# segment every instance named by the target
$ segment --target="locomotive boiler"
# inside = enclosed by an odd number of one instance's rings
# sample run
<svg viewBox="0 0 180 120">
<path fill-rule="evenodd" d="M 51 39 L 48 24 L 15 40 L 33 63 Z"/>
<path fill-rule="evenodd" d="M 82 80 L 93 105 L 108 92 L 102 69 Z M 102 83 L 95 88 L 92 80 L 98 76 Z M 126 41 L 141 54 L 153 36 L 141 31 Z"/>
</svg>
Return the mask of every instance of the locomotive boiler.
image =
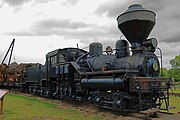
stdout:
<svg viewBox="0 0 180 120">
<path fill-rule="evenodd" d="M 144 8 L 138 4 L 134 4 L 129 7 L 125 12 L 121 14 L 117 17 L 118 27 L 119 29 L 128 40 L 117 40 L 114 51 L 110 48 L 109 50 L 107 46 L 106 54 L 103 53 L 102 48 L 102 44 L 97 42 L 90 44 L 89 49 L 89 54 L 79 58 L 77 62 L 82 68 L 86 67 L 86 71 L 82 73 L 81 86 L 87 92 L 89 92 L 89 100 L 94 102 L 105 108 L 111 108 L 125 111 L 142 110 L 159 106 L 159 109 L 164 100 L 168 110 L 169 101 L 169 97 L 165 95 L 164 91 L 167 91 L 168 95 L 168 90 L 170 86 L 171 79 L 165 78 L 159 78 L 160 68 L 160 64 L 158 58 L 154 52 L 156 51 L 158 43 L 156 38 L 146 39 L 149 35 L 155 24 L 155 18 L 156 14 L 152 11 L 148 10 Z M 159 103 L 157 103 L 157 99 L 159 99 Z"/>
<path fill-rule="evenodd" d="M 129 41 L 123 40 L 118 40 L 116 43 L 115 53 L 114 55 L 110 54 L 103 54 L 102 48 L 102 44 L 100 43 L 94 43 L 90 44 L 89 49 L 89 55 L 85 60 L 87 64 L 88 62 L 87 66 L 90 68 L 91 72 L 96 71 L 100 71 L 105 68 L 105 71 L 119 72 L 122 77 L 123 78 L 127 76 L 130 77 L 136 76 L 147 77 L 159 77 L 160 67 L 159 61 L 157 57 L 154 53 L 156 50 L 157 45 L 157 41 L 155 38 L 147 39 L 147 38 L 155 24 L 155 13 L 151 11 L 145 9 L 140 5 L 135 4 L 135 5 L 130 6 L 129 9 L 122 14 L 117 17 L 118 25 L 118 27 L 127 39 Z M 103 83 L 106 84 L 104 77 L 103 80 L 91 80 L 87 79 L 82 81 L 82 85 L 85 87 L 104 87 Z M 118 81 L 123 83 L 127 80 L 125 78 L 124 80 L 120 80 Z M 130 55 L 130 49 L 131 48 L 132 55 Z M 115 85 L 112 85 L 111 89 L 113 89 Z M 131 46 L 132 47 L 128 47 L 130 42 Z M 96 84 L 96 82 L 98 83 L 100 84 Z"/>
<path fill-rule="evenodd" d="M 88 52 L 78 48 L 69 48 L 59 49 L 49 52 L 46 56 L 46 62 L 44 66 L 39 64 L 35 67 L 29 67 L 27 73 L 27 78 L 23 84 L 23 89 L 31 93 L 46 97 L 52 97 L 58 99 L 66 99 L 84 101 L 88 101 L 97 104 L 101 107 L 121 111 L 137 111 L 146 110 L 150 108 L 158 108 L 162 109 L 162 103 L 165 102 L 165 110 L 168 110 L 169 106 L 169 91 L 172 79 L 159 77 L 162 64 L 154 52 L 160 49 L 158 47 L 157 49 L 158 43 L 156 38 L 148 38 L 149 35 L 155 24 L 155 18 L 156 14 L 152 11 L 144 8 L 138 4 L 133 4 L 123 13 L 117 17 L 118 28 L 123 34 L 127 40 L 121 39 L 116 42 L 114 50 L 109 45 L 104 52 L 103 49 L 103 45 L 98 42 L 90 43 Z"/>
</svg>

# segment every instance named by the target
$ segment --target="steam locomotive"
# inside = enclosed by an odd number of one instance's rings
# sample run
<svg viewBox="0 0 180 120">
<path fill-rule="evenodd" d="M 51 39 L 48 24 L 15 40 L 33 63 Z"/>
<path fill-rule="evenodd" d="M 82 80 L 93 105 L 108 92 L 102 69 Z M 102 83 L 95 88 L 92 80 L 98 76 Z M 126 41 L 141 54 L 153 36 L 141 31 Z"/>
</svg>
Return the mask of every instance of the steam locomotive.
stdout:
<svg viewBox="0 0 180 120">
<path fill-rule="evenodd" d="M 122 111 L 139 111 L 157 107 L 161 108 L 162 102 L 165 102 L 165 109 L 168 110 L 169 102 L 169 91 L 172 79 L 159 77 L 161 64 L 159 61 L 158 56 L 156 56 L 154 52 L 161 49 L 157 48 L 158 43 L 156 38 L 147 39 L 155 24 L 155 18 L 156 14 L 152 11 L 148 10 L 137 4 L 133 4 L 123 13 L 117 17 L 118 27 L 122 33 L 123 33 L 127 40 L 121 39 L 116 42 L 114 50 L 109 45 L 104 52 L 103 49 L 103 45 L 98 42 L 91 43 L 89 46 L 89 52 L 78 48 L 70 48 L 58 49 L 48 53 L 46 56 L 46 61 L 45 65 L 38 65 L 35 67 L 28 67 L 27 76 L 24 83 L 21 84 L 21 88 L 31 93 L 46 97 L 52 97 L 58 99 L 82 100 L 91 102 L 97 104 L 101 107 L 111 109 Z"/>
</svg>

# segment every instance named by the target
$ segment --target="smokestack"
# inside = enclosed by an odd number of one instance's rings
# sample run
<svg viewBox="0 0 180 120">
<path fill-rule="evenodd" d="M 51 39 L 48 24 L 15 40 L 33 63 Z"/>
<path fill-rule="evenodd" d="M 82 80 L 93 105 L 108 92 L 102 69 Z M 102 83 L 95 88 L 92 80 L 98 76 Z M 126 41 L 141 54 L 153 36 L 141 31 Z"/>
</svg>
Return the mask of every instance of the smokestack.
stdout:
<svg viewBox="0 0 180 120">
<path fill-rule="evenodd" d="M 132 50 L 137 50 L 137 49 L 142 47 L 140 46 L 144 43 L 142 42 L 145 41 L 149 35 L 155 24 L 155 18 L 156 14 L 152 11 L 146 9 L 141 6 L 142 5 L 136 4 L 132 4 L 134 5 L 129 6 L 128 10 L 121 14 L 117 17 L 118 25 L 119 30 L 123 33 L 126 38 L 131 44 Z"/>
</svg>

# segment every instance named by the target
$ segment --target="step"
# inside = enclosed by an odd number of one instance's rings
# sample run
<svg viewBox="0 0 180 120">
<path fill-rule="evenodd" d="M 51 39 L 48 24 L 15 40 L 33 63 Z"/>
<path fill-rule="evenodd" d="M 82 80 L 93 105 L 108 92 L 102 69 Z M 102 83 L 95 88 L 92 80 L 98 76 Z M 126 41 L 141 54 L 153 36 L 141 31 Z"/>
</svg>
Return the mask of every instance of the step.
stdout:
<svg viewBox="0 0 180 120">
<path fill-rule="evenodd" d="M 160 96 L 159 99 L 169 99 L 169 97 L 165 96 Z"/>
<path fill-rule="evenodd" d="M 177 107 L 173 106 L 168 106 L 168 109 L 175 109 Z M 167 108 L 163 107 L 164 108 L 160 108 L 160 110 L 167 110 Z"/>
<path fill-rule="evenodd" d="M 82 99 L 82 97 L 75 96 L 77 97 L 74 98 L 78 101 L 81 101 Z"/>
<path fill-rule="evenodd" d="M 160 111 L 159 110 L 158 108 L 151 108 L 153 109 L 150 109 L 143 111 L 138 112 L 142 114 L 149 115 Z"/>
</svg>

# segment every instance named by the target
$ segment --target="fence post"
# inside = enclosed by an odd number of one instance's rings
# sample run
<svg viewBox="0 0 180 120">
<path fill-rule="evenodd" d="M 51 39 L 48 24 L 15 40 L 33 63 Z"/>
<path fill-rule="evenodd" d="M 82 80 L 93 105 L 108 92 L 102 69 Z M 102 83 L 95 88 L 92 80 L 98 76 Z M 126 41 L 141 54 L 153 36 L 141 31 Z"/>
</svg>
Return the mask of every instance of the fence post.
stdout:
<svg viewBox="0 0 180 120">
<path fill-rule="evenodd" d="M 2 116 L 3 112 L 3 103 L 5 94 L 9 91 L 7 90 L 0 90 L 0 98 L 1 104 L 0 103 L 1 106 L 0 113 Z"/>
</svg>

